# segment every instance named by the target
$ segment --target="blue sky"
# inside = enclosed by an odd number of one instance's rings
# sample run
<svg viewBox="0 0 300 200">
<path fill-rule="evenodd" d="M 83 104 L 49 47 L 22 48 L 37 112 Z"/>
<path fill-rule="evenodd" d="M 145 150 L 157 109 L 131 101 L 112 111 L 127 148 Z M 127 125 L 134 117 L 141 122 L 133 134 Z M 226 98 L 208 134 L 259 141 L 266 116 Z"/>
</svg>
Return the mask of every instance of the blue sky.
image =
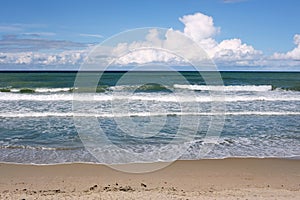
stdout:
<svg viewBox="0 0 300 200">
<path fill-rule="evenodd" d="M 38 62 L 33 60 L 36 58 L 47 59 L 65 51 L 64 55 L 77 51 L 84 57 L 83 51 L 91 46 L 100 42 L 115 34 L 126 30 L 143 27 L 163 27 L 181 31 L 201 43 L 203 39 L 212 38 L 215 43 L 215 49 L 211 54 L 219 66 L 229 69 L 242 65 L 248 65 L 254 69 L 263 68 L 273 70 L 299 70 L 300 50 L 298 38 L 300 32 L 299 15 L 300 1 L 296 0 L 229 0 L 225 1 L 219 0 L 153 0 L 149 1 L 135 0 L 83 0 L 79 1 L 73 0 L 42 0 L 2 0 L 0 10 L 0 57 L 0 67 L 7 66 L 59 65 L 63 68 L 65 66 L 78 66 L 81 61 L 59 62 Z M 233 45 L 245 45 L 250 48 L 245 47 L 245 51 L 253 48 L 251 57 L 262 62 L 250 62 L 242 64 L 236 62 L 232 59 L 228 62 L 228 57 L 217 57 L 216 52 L 224 54 L 229 50 L 240 55 L 237 51 L 240 47 L 234 49 Z M 185 28 L 189 25 L 192 31 L 198 31 L 197 27 L 202 25 L 213 31 L 210 35 L 204 38 L 192 37 L 193 33 L 185 32 Z M 201 20 L 205 21 L 205 15 L 213 20 L 213 24 L 202 24 Z M 22 56 L 26 56 L 23 60 L 15 61 Z M 190 24 L 194 21 L 200 19 L 199 23 Z M 181 20 L 187 15 L 185 23 Z M 236 58 L 240 59 L 237 54 Z"/>
</svg>

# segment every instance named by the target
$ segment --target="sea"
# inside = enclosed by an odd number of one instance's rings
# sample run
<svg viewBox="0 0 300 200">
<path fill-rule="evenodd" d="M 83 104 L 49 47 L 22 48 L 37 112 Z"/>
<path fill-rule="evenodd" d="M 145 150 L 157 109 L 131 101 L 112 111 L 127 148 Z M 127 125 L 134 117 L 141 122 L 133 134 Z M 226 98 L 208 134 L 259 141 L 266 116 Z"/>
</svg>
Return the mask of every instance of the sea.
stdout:
<svg viewBox="0 0 300 200">
<path fill-rule="evenodd" d="M 128 73 L 124 71 L 106 72 L 102 73 L 96 86 L 90 88 L 86 85 L 83 90 L 76 82 L 79 73 L 73 71 L 19 72 L 0 72 L 0 162 L 17 163 L 48 164 L 81 162 L 79 163 L 101 163 L 105 164 L 151 162 L 180 160 L 219 159 L 236 157 L 241 158 L 300 158 L 300 72 L 220 72 L 222 85 L 208 85 L 203 76 L 207 77 L 216 72 L 178 72 L 175 77 L 174 72 L 135 72 L 130 75 L 131 82 L 118 81 Z M 87 77 L 97 75 L 97 72 L 81 72 Z M 214 138 L 209 142 L 206 137 L 209 131 L 213 133 Z M 209 150 L 203 151 L 207 143 L 211 143 Z M 215 98 L 214 94 L 222 94 L 222 98 Z M 78 99 L 78 94 L 89 98 Z M 224 108 L 216 112 L 215 106 Z M 178 77 L 182 78 L 187 81 L 183 83 Z M 134 80 L 147 80 L 147 83 Z M 169 80 L 162 83 L 156 80 Z M 216 130 L 210 128 L 217 126 Z"/>
</svg>

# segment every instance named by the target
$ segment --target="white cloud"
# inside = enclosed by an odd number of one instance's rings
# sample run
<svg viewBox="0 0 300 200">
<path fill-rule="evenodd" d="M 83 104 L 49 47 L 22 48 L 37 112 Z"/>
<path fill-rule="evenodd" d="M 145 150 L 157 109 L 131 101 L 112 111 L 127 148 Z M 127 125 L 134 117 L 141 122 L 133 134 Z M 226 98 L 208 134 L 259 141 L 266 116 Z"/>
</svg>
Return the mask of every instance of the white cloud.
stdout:
<svg viewBox="0 0 300 200">
<path fill-rule="evenodd" d="M 83 59 L 84 59 L 88 52 L 88 50 L 68 50 L 58 53 L 54 53 L 50 54 L 50 53 L 32 52 L 28 52 L 6 53 L 0 53 L 0 64 L 16 64 L 37 65 L 74 65 L 82 63 Z"/>
<path fill-rule="evenodd" d="M 230 39 L 222 41 L 219 44 L 214 38 L 215 35 L 220 33 L 220 28 L 215 26 L 212 17 L 200 13 L 196 13 L 192 15 L 186 15 L 180 18 L 179 19 L 185 26 L 183 31 L 169 29 L 165 34 L 163 38 L 160 37 L 160 33 L 155 29 L 150 30 L 144 41 L 137 41 L 129 43 L 118 43 L 115 48 L 103 48 L 100 57 L 109 57 L 110 60 L 114 59 L 114 55 L 118 55 L 127 50 L 134 50 L 144 46 L 166 49 L 172 49 L 179 54 L 184 51 L 185 59 L 179 57 L 172 54 L 157 50 L 145 50 L 132 52 L 116 61 L 116 63 L 121 65 L 155 63 L 160 62 L 179 65 L 186 64 L 186 59 L 191 61 L 204 59 L 205 57 L 202 52 L 197 52 L 191 51 L 191 44 L 189 39 L 183 39 L 180 35 L 184 34 L 193 40 L 213 59 L 217 62 L 233 65 L 248 65 L 251 61 L 251 59 L 255 59 L 262 53 L 254 49 L 252 46 L 244 44 L 240 39 Z M 77 64 L 83 61 L 84 52 L 65 50 L 58 54 L 48 54 L 36 52 L 30 52 L 26 53 L 15 54 L 16 56 L 14 63 L 35 64 Z M 57 43 L 65 45 L 75 45 L 67 43 L 67 41 L 49 41 L 33 39 L 23 39 L 14 38 L 2 40 L 2 43 L 16 44 L 28 46 L 30 42 L 34 41 L 37 46 L 36 48 L 53 47 L 58 47 Z M 87 34 L 80 34 L 81 36 L 90 37 L 103 37 L 99 35 Z M 13 53 L 5 58 L 0 60 L 3 63 L 8 57 L 12 58 Z M 247 60 L 247 62 L 243 62 L 242 60 Z M 22 48 L 17 50 L 22 50 Z"/>
<path fill-rule="evenodd" d="M 190 37 L 200 45 L 207 53 L 211 58 L 217 62 L 221 63 L 226 62 L 227 64 L 236 65 L 249 65 L 249 60 L 253 60 L 258 58 L 263 52 L 257 50 L 253 47 L 242 42 L 241 39 L 236 38 L 232 39 L 224 40 L 219 43 L 213 37 L 220 32 L 220 28 L 215 26 L 212 17 L 205 15 L 201 13 L 197 13 L 193 15 L 187 15 L 180 18 L 180 21 L 184 23 L 185 27 L 183 33 Z M 242 62 L 241 59 L 247 60 L 247 62 Z M 233 62 L 229 64 L 228 62 Z"/>
<path fill-rule="evenodd" d="M 185 36 L 182 32 L 175 30 L 171 29 L 165 30 L 163 36 L 161 30 L 154 29 L 150 29 L 147 35 L 145 36 L 146 40 L 144 41 L 136 41 L 129 43 L 118 43 L 117 46 L 107 53 L 109 51 L 98 51 L 95 57 L 101 55 L 100 58 L 108 55 L 111 57 L 111 61 L 115 59 L 115 64 L 126 65 L 130 65 L 134 64 L 141 65 L 153 63 L 159 63 L 167 65 L 182 65 L 187 64 L 187 61 L 196 61 L 208 59 L 204 51 L 195 51 L 194 44 L 190 38 Z M 182 58 L 178 55 L 185 55 L 185 58 Z M 117 57 L 121 55 L 121 59 Z"/>
<path fill-rule="evenodd" d="M 253 47 L 242 42 L 240 39 L 234 38 L 235 39 L 224 40 L 217 45 L 213 50 L 214 54 L 213 58 L 215 59 L 231 61 L 250 60 L 256 59 L 263 54 L 262 53 L 262 52 L 257 50 Z"/>
<path fill-rule="evenodd" d="M 142 50 L 131 52 L 128 54 L 121 57 L 117 60 L 116 59 L 116 64 L 122 65 L 135 64 L 140 64 L 159 63 L 167 63 L 173 65 L 178 65 L 182 63 L 182 59 L 180 57 L 176 56 L 175 55 L 165 51 L 159 51 L 152 49 L 142 49 Z"/>
<path fill-rule="evenodd" d="M 201 42 L 203 40 L 211 38 L 220 31 L 220 28 L 214 26 L 213 18 L 210 16 L 205 15 L 201 13 L 195 13 L 197 14 L 190 15 L 186 15 L 178 19 L 185 25 L 184 30 L 184 34 L 185 34 L 190 37 L 195 41 L 197 42 Z"/>
<path fill-rule="evenodd" d="M 237 65 L 241 66 L 246 65 L 254 65 L 262 56 L 262 52 L 256 49 L 252 46 L 244 43 L 239 39 L 236 38 L 232 39 L 224 40 L 219 43 L 213 37 L 220 32 L 220 29 L 214 25 L 213 18 L 197 12 L 196 14 L 183 16 L 180 20 L 185 26 L 183 32 L 177 30 L 169 29 L 165 34 L 164 39 L 159 38 L 159 32 L 155 29 L 150 30 L 144 42 L 133 42 L 129 44 L 125 43 L 119 43 L 111 52 L 112 55 L 118 54 L 127 50 L 132 50 L 147 46 L 165 49 L 171 49 L 180 54 L 184 51 L 185 59 L 181 58 L 172 54 L 166 54 L 166 52 L 155 50 L 146 50 L 134 52 L 122 57 L 117 63 L 122 65 L 131 64 L 144 64 L 154 62 L 152 63 L 160 62 L 181 65 L 186 64 L 187 60 L 192 61 L 206 59 L 202 52 L 194 52 L 191 47 L 191 42 L 187 39 L 183 39 L 180 35 L 184 34 L 193 40 L 206 52 L 209 57 L 219 64 L 233 65 Z"/>
<path fill-rule="evenodd" d="M 300 34 L 295 34 L 294 37 L 294 43 L 296 46 L 294 49 L 285 53 L 277 53 L 277 52 L 273 54 L 272 58 L 276 60 L 282 60 L 280 59 L 287 60 L 287 59 L 294 60 L 300 60 Z"/>
<path fill-rule="evenodd" d="M 300 66 L 296 61 L 300 59 L 300 34 L 294 35 L 294 42 L 296 46 L 293 50 L 285 53 L 276 53 L 271 56 L 265 56 L 262 51 L 256 49 L 251 45 L 245 43 L 239 38 L 231 38 L 220 41 L 216 41 L 215 36 L 220 33 L 220 28 L 215 25 L 212 17 L 201 13 L 194 13 L 196 14 L 182 16 L 179 20 L 185 25 L 183 31 L 170 29 L 162 36 L 158 29 L 151 29 L 146 36 L 144 41 L 138 41 L 118 43 L 113 47 L 102 47 L 99 58 L 100 59 L 112 61 L 119 54 L 130 51 L 130 53 L 117 59 L 115 63 L 119 65 L 147 64 L 152 63 L 168 63 L 174 65 L 185 65 L 187 60 L 200 60 L 204 58 L 202 53 L 191 51 L 189 39 L 178 38 L 179 34 L 183 34 L 197 43 L 217 65 L 224 66 L 266 66 L 271 65 L 279 68 L 284 65 L 293 66 Z M 5 64 L 50 65 L 80 65 L 83 61 L 94 62 L 91 60 L 87 60 L 86 56 L 93 47 L 84 44 L 67 41 L 63 41 L 39 39 L 22 39 L 12 36 L 4 38 L 0 41 L 1 46 L 0 51 L 0 64 Z M 174 49 L 175 53 L 185 52 L 186 58 L 180 58 L 169 52 L 158 50 L 159 49 Z M 80 34 L 80 36 L 101 38 L 103 36 L 96 34 Z M 53 53 L 41 51 L 47 49 L 53 49 L 55 53 Z M 151 48 L 134 51 L 142 47 L 149 47 Z"/>
<path fill-rule="evenodd" d="M 295 34 L 294 37 L 294 43 L 299 46 L 300 44 L 300 34 Z"/>
</svg>

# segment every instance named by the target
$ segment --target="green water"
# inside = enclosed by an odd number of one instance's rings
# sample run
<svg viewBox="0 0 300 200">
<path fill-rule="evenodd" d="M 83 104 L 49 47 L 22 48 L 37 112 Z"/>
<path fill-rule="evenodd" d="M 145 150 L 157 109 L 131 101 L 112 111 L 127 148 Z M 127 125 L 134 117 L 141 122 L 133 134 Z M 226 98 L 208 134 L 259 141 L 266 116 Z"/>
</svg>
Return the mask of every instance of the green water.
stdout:
<svg viewBox="0 0 300 200">
<path fill-rule="evenodd" d="M 0 88 L 4 90 L 8 88 L 73 88 L 76 76 L 76 72 L 50 72 L 34 72 L 36 73 L 28 72 L 0 72 Z M 300 72 L 221 72 L 221 76 L 224 83 L 224 85 L 272 85 L 273 88 L 279 88 L 291 90 L 300 91 Z M 115 85 L 119 78 L 123 76 L 126 72 L 105 72 L 98 85 L 105 86 L 111 86 Z M 202 78 L 200 77 L 198 72 L 181 72 L 184 77 L 192 84 L 205 84 Z M 174 75 L 169 72 L 137 72 L 137 77 L 144 76 L 160 76 L 163 78 Z M 201 74 L 206 74 L 209 78 L 209 74 L 215 74 L 210 72 L 201 72 Z M 86 73 L 87 78 L 90 74 Z"/>
</svg>

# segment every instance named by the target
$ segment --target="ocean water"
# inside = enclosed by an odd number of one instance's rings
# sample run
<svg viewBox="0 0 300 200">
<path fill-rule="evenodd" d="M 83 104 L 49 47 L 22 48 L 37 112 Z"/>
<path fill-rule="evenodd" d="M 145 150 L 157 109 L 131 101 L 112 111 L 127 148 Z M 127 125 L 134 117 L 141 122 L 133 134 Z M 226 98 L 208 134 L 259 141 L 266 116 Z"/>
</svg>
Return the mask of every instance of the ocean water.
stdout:
<svg viewBox="0 0 300 200">
<path fill-rule="evenodd" d="M 106 72 L 101 78 L 94 92 L 87 87 L 83 90 L 78 91 L 74 84 L 76 72 L 0 72 L 0 162 L 8 162 L 45 164 L 75 162 L 116 163 L 124 163 L 166 161 L 177 159 L 199 159 L 206 158 L 217 159 L 231 157 L 300 157 L 300 73 L 262 72 L 220 72 L 225 85 L 206 85 L 202 77 L 196 72 L 180 72 L 187 82 L 185 85 L 170 72 L 136 72 L 132 75 L 139 81 L 145 77 L 149 80 L 171 80 L 165 85 L 158 84 L 155 81 L 140 85 L 132 79 L 131 84 L 123 84 L 118 81 L 124 76 L 125 72 Z M 203 154 L 201 150 L 205 145 L 205 137 L 214 116 L 224 116 L 224 125 L 219 137 L 213 141 L 213 145 L 209 152 Z M 108 142 L 101 143 L 103 138 L 90 138 L 91 143 L 85 143 L 87 135 L 78 134 L 79 125 L 75 123 L 79 118 L 82 126 L 90 126 L 88 121 L 91 117 L 96 119 L 98 124 L 92 124 L 102 130 Z M 83 103 L 80 112 L 74 111 L 74 91 L 79 95 L 88 95 L 90 99 Z M 212 112 L 212 106 L 218 106 L 221 102 L 225 109 L 222 113 Z M 211 98 L 211 92 L 222 93 L 224 98 Z M 91 144 L 96 151 L 92 152 L 86 147 Z M 84 74 L 87 78 L 94 75 L 90 72 Z M 211 72 L 203 72 L 209 77 Z M 124 157 L 125 150 L 128 156 Z M 183 133 L 178 134 L 179 130 Z"/>
</svg>

